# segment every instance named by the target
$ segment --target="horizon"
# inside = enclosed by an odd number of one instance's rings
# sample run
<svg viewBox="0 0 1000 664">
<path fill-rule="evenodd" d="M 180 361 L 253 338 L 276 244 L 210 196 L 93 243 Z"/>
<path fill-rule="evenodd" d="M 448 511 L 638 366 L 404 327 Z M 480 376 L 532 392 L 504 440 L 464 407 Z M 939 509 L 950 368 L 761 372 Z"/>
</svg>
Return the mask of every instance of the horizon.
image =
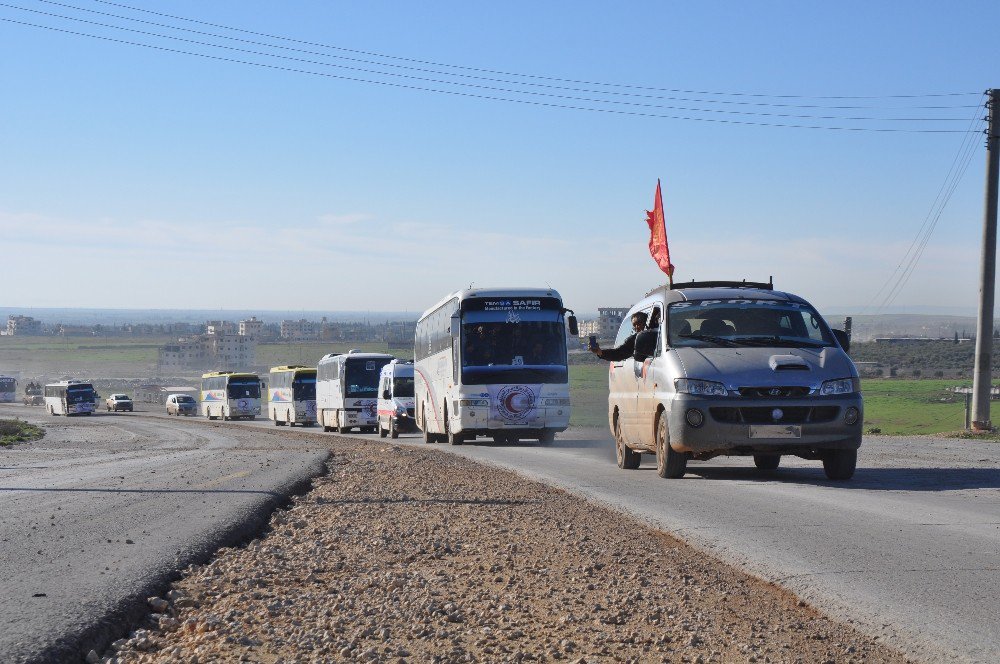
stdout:
<svg viewBox="0 0 1000 664">
<path fill-rule="evenodd" d="M 142 7 L 58 6 L 29 0 L 0 10 L 7 126 L 0 176 L 0 226 L 6 245 L 5 274 L 25 276 L 7 295 L 15 306 L 86 307 L 312 310 L 319 299 L 335 310 L 365 311 L 372 301 L 389 310 L 420 311 L 463 284 L 508 281 L 553 285 L 572 309 L 590 312 L 605 303 L 633 301 L 664 277 L 649 257 L 645 215 L 662 180 L 667 231 L 677 279 L 773 278 L 820 309 L 976 306 L 983 206 L 982 90 L 997 84 L 994 43 L 968 37 L 1000 19 L 1000 4 L 979 0 L 955 6 L 921 1 L 900 9 L 852 0 L 832 6 L 769 1 L 747 6 L 576 3 L 569 5 L 339 5 L 305 0 L 291 7 L 252 0 L 151 0 Z M 172 33 L 142 25 L 153 11 Z M 217 26 L 195 36 L 192 20 Z M 67 289 L 83 277 L 90 287 Z"/>
</svg>

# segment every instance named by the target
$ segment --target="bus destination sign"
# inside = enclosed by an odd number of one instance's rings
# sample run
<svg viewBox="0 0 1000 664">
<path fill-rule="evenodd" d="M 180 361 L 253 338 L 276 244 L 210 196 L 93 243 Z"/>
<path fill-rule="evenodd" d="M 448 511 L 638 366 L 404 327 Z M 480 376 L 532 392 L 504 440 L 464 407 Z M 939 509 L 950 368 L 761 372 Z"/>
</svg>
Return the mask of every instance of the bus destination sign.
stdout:
<svg viewBox="0 0 1000 664">
<path fill-rule="evenodd" d="M 535 298 L 471 298 L 463 301 L 462 307 L 464 311 L 512 312 L 554 310 L 561 310 L 561 303 L 558 298 L 548 297 L 537 297 Z"/>
</svg>

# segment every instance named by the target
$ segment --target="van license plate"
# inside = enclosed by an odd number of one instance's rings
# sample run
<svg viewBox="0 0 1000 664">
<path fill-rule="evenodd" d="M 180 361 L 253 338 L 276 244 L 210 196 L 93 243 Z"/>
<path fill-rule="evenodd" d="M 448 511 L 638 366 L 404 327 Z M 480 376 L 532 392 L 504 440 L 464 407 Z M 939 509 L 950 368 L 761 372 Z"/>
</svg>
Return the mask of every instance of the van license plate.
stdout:
<svg viewBox="0 0 1000 664">
<path fill-rule="evenodd" d="M 801 438 L 801 426 L 795 425 L 751 425 L 749 428 L 749 438 L 754 439 L 796 439 Z"/>
</svg>

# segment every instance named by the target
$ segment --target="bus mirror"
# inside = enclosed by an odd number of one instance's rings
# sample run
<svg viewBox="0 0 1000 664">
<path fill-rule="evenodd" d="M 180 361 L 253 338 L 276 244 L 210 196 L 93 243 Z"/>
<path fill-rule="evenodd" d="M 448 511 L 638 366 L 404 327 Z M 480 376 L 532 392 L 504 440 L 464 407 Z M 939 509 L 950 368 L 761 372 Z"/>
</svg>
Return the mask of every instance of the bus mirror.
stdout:
<svg viewBox="0 0 1000 664">
<path fill-rule="evenodd" d="M 461 320 L 459 316 L 452 316 L 451 319 L 451 336 L 456 338 L 460 336 L 461 326 Z"/>
<path fill-rule="evenodd" d="M 850 338 L 844 330 L 834 329 L 832 331 L 835 337 L 845 352 L 850 352 Z"/>
<path fill-rule="evenodd" d="M 573 337 L 579 336 L 579 332 L 577 319 L 575 315 L 571 315 L 566 318 L 567 322 L 569 333 Z"/>
<path fill-rule="evenodd" d="M 646 330 L 638 333 L 635 339 L 634 353 L 633 357 L 636 362 L 643 362 L 654 354 L 658 340 L 658 330 Z"/>
<path fill-rule="evenodd" d="M 388 389 L 384 389 L 382 393 L 382 397 L 380 397 L 384 400 L 387 400 L 391 398 L 390 392 Z"/>
</svg>

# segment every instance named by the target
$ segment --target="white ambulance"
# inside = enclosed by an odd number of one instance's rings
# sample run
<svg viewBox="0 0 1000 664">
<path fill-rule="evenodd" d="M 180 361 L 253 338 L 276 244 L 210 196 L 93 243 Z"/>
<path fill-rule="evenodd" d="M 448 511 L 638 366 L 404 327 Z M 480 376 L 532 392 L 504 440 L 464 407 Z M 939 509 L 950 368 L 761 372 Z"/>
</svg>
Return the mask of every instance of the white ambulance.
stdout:
<svg viewBox="0 0 1000 664">
<path fill-rule="evenodd" d="M 415 420 L 414 387 L 414 371 L 413 362 L 396 359 L 383 367 L 380 375 L 377 408 L 377 426 L 380 437 L 389 436 L 396 439 L 399 433 L 414 432 L 418 431 Z"/>
</svg>

